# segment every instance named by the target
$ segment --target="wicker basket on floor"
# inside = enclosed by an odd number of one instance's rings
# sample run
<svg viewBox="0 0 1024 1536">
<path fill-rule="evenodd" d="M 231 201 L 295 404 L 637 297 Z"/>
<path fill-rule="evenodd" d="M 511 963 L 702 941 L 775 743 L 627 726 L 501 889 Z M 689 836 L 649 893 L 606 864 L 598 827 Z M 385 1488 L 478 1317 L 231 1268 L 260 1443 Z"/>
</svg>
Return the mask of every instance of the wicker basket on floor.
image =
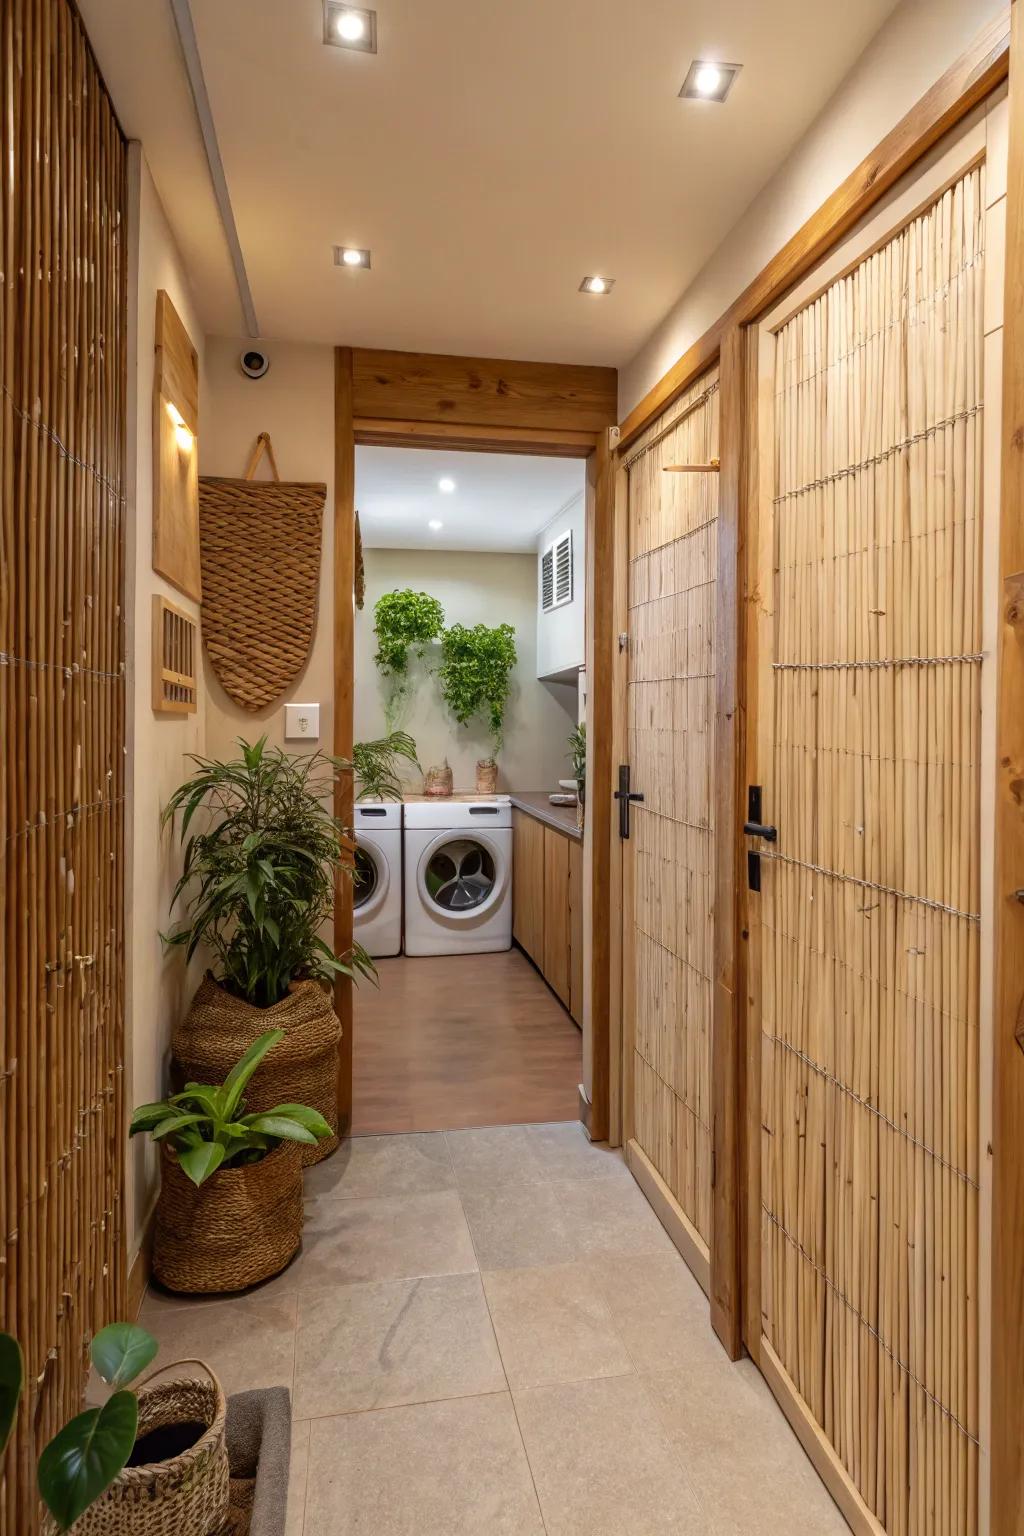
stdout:
<svg viewBox="0 0 1024 1536">
<path fill-rule="evenodd" d="M 221 1293 L 245 1289 L 279 1273 L 296 1253 L 301 1241 L 303 1218 L 302 1167 L 298 1143 L 284 1141 L 260 1162 L 219 1169 L 198 1188 L 181 1169 L 175 1151 L 162 1142 L 162 1183 L 156 1211 L 153 1266 L 155 1278 L 170 1290 L 190 1294 Z"/>
<path fill-rule="evenodd" d="M 220 1084 L 251 1044 L 268 1029 L 283 1028 L 286 1037 L 274 1047 L 248 1082 L 245 1094 L 246 1111 L 270 1109 L 281 1103 L 302 1103 L 319 1110 L 335 1133 L 314 1145 L 302 1146 L 303 1165 L 319 1162 L 337 1147 L 338 1106 L 337 1101 L 338 1055 L 341 1027 L 325 989 L 313 980 L 293 983 L 286 998 L 270 1008 L 258 1008 L 226 992 L 208 973 L 198 989 L 186 1017 L 172 1034 L 172 1074 L 178 1091 L 189 1081 Z"/>
</svg>

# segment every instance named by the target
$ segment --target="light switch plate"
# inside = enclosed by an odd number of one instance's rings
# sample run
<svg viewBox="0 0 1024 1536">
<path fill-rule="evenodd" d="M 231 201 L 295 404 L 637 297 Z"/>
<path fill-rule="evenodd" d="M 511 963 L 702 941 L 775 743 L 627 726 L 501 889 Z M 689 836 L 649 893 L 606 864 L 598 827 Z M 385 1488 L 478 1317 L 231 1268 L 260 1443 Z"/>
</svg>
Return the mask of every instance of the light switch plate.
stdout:
<svg viewBox="0 0 1024 1536">
<path fill-rule="evenodd" d="M 285 740 L 318 740 L 320 731 L 320 703 L 294 703 L 285 705 Z"/>
</svg>

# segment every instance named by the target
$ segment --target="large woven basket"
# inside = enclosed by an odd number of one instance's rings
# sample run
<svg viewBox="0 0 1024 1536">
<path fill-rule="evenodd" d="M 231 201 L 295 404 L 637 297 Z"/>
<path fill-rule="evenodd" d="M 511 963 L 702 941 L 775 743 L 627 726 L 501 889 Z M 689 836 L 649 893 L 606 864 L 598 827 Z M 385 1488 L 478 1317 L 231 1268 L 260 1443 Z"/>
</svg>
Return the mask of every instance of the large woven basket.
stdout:
<svg viewBox="0 0 1024 1536">
<path fill-rule="evenodd" d="M 325 990 L 314 981 L 294 982 L 287 997 L 270 1008 L 260 1009 L 228 993 L 208 974 L 199 986 L 188 1013 L 172 1034 L 172 1073 L 177 1089 L 189 1081 L 220 1084 L 249 1046 L 268 1029 L 282 1028 L 286 1037 L 273 1048 L 248 1083 L 245 1094 L 246 1111 L 269 1109 L 280 1103 L 303 1103 L 319 1110 L 335 1133 L 314 1146 L 302 1146 L 303 1165 L 319 1162 L 337 1147 L 338 1106 L 337 1101 L 338 1051 L 342 1028 Z"/>
<path fill-rule="evenodd" d="M 198 1366 L 208 1375 L 208 1381 L 183 1376 L 159 1385 L 145 1384 L 138 1390 L 138 1436 L 174 1423 L 200 1423 L 208 1427 L 194 1446 L 167 1461 L 123 1469 L 111 1487 L 74 1523 L 72 1536 L 211 1536 L 222 1529 L 229 1509 L 229 1466 L 225 1434 L 226 1400 L 218 1378 L 203 1361 L 187 1360 L 162 1369 L 178 1369 L 180 1365 Z"/>
<path fill-rule="evenodd" d="M 173 1150 L 163 1143 L 161 1187 L 157 1205 L 152 1269 L 157 1280 L 170 1290 L 191 1294 L 221 1293 L 245 1289 L 282 1271 L 301 1243 L 303 1216 L 302 1166 L 297 1143 L 285 1141 L 258 1163 L 220 1169 L 198 1187 L 183 1173 Z"/>
</svg>

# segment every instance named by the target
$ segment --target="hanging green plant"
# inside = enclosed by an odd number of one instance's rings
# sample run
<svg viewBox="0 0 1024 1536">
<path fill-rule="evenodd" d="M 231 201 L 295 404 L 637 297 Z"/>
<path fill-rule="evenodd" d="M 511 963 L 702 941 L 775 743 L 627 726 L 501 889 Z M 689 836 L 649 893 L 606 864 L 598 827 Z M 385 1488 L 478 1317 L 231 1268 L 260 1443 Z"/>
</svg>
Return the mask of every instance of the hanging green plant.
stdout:
<svg viewBox="0 0 1024 1536">
<path fill-rule="evenodd" d="M 492 628 L 480 623 L 471 628 L 456 624 L 444 631 L 441 641 L 441 665 L 438 673 L 443 698 L 459 723 L 465 725 L 479 714 L 485 715 L 496 755 L 502 746 L 505 710 L 510 688 L 510 678 L 517 659 L 514 626 L 505 623 Z"/>
<path fill-rule="evenodd" d="M 377 642 L 376 665 L 389 685 L 385 706 L 385 717 L 389 733 L 393 732 L 410 689 L 409 672 L 410 654 L 423 660 L 429 646 L 441 636 L 444 624 L 444 612 L 441 603 L 430 595 L 407 588 L 381 594 L 374 607 L 374 630 Z"/>
</svg>

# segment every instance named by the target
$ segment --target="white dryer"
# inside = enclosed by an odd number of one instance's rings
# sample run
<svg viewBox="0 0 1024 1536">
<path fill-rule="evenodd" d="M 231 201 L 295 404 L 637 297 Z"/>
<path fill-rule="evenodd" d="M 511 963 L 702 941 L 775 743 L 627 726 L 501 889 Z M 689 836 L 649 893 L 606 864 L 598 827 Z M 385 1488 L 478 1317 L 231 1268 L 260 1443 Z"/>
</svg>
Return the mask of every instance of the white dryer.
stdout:
<svg viewBox="0 0 1024 1536">
<path fill-rule="evenodd" d="M 400 955 L 402 935 L 402 803 L 367 801 L 357 802 L 354 809 L 355 835 L 355 862 L 353 892 L 354 936 L 374 959 Z"/>
<path fill-rule="evenodd" d="M 405 954 L 410 955 L 442 955 L 509 950 L 512 942 L 512 814 L 509 796 L 407 802 L 405 808 Z"/>
</svg>

